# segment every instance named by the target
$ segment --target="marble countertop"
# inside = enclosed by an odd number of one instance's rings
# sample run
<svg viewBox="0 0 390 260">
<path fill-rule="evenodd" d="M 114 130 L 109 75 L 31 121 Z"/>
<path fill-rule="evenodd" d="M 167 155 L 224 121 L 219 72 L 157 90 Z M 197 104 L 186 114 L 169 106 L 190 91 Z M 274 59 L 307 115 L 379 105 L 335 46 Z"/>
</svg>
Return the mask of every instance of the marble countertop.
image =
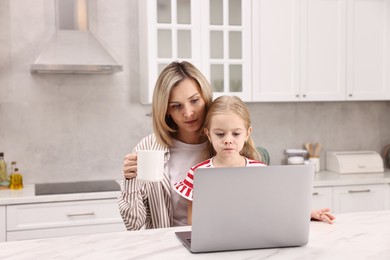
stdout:
<svg viewBox="0 0 390 260">
<path fill-rule="evenodd" d="M 132 231 L 63 237 L 46 239 L 6 242 L 0 243 L 0 259 L 8 259 L 12 260 L 21 259 L 126 259 L 233 259 L 346 259 L 350 258 L 357 259 L 390 259 L 390 211 L 380 211 L 376 212 L 370 212 L 338 214 L 335 223 L 331 225 L 321 222 L 311 222 L 310 238 L 308 244 L 302 247 L 247 250 L 237 251 L 191 254 L 176 237 L 175 231 L 191 230 L 189 226 L 163 229 Z"/>
</svg>

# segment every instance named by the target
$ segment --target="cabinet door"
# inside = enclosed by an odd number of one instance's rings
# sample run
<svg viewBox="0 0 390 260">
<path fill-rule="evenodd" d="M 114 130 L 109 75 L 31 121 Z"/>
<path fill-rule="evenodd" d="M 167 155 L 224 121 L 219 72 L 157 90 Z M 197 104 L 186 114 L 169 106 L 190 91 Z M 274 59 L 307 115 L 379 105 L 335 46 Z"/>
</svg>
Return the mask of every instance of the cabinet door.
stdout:
<svg viewBox="0 0 390 260">
<path fill-rule="evenodd" d="M 312 209 L 316 209 L 329 208 L 333 211 L 333 207 L 332 200 L 333 200 L 332 195 L 332 187 L 314 187 L 313 190 L 312 205 Z"/>
<path fill-rule="evenodd" d="M 347 99 L 352 100 L 384 100 L 390 98 L 390 4 L 390 0 L 348 0 L 348 18 L 347 37 L 348 47 L 347 86 Z"/>
<path fill-rule="evenodd" d="M 0 242 L 5 242 L 6 240 L 6 213 L 5 206 L 0 206 Z"/>
<path fill-rule="evenodd" d="M 202 22 L 201 26 L 202 36 L 202 71 L 209 80 L 215 97 L 222 95 L 235 95 L 246 101 L 252 101 L 251 64 L 251 27 L 252 23 L 251 18 L 251 0 L 207 0 L 202 2 Z"/>
<path fill-rule="evenodd" d="M 201 48 L 199 42 L 201 38 L 200 33 L 200 20 L 201 14 L 200 5 L 200 1 L 182 0 L 148 0 L 138 2 L 139 8 L 139 38 L 140 60 L 140 67 L 141 103 L 148 104 L 152 102 L 153 91 L 159 74 L 165 66 L 174 61 L 180 61 L 185 60 L 191 62 L 201 70 L 201 62 L 200 58 Z"/>
<path fill-rule="evenodd" d="M 301 101 L 326 101 L 345 100 L 346 86 L 345 68 L 346 60 L 346 42 L 345 38 L 346 28 L 346 0 L 306 0 L 302 2 L 300 54 L 301 59 Z"/>
<path fill-rule="evenodd" d="M 158 75 L 165 66 L 173 61 L 180 61 L 185 60 L 194 64 L 209 80 L 215 97 L 226 94 L 239 96 L 245 101 L 251 101 L 252 80 L 251 73 L 251 24 L 251 0 L 148 0 L 139 2 L 139 31 L 141 103 L 148 104 L 152 102 L 153 92 Z"/>
<path fill-rule="evenodd" d="M 339 186 L 333 188 L 334 195 L 333 196 L 333 202 L 334 212 L 337 213 L 358 212 L 361 211 L 372 211 L 383 210 L 386 208 L 385 201 L 385 191 L 387 186 L 383 184 L 384 185 L 368 185 L 346 186 Z"/>
<path fill-rule="evenodd" d="M 258 0 L 253 2 L 252 14 L 253 20 L 253 101 L 296 101 L 300 99 L 299 78 L 299 39 L 300 35 L 299 28 L 299 2 L 295 0 Z"/>
</svg>

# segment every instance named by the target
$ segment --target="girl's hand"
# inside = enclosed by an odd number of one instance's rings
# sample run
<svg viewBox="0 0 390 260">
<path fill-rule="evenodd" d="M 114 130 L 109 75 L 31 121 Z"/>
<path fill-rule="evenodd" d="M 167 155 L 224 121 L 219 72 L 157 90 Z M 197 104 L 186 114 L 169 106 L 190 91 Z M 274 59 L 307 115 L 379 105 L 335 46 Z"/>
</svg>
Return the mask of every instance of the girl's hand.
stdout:
<svg viewBox="0 0 390 260">
<path fill-rule="evenodd" d="M 124 176 L 126 179 L 130 179 L 136 177 L 137 175 L 137 155 L 134 151 L 133 153 L 125 155 L 123 164 L 123 168 L 122 172 Z"/>
<path fill-rule="evenodd" d="M 323 221 L 329 224 L 333 224 L 333 220 L 335 219 L 335 216 L 330 213 L 330 209 L 328 208 L 324 208 L 326 209 L 313 210 L 311 213 L 311 218 L 316 220 Z"/>
</svg>

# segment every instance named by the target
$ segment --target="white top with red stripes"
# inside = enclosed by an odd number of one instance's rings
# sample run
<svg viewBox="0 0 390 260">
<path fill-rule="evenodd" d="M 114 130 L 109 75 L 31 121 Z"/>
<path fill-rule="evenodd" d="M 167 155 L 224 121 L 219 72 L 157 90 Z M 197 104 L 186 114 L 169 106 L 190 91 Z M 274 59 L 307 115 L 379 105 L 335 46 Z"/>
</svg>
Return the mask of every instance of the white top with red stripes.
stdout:
<svg viewBox="0 0 390 260">
<path fill-rule="evenodd" d="M 193 185 L 194 173 L 196 169 L 201 168 L 213 168 L 215 167 L 212 162 L 212 158 L 210 158 L 192 167 L 187 174 L 186 178 L 182 181 L 177 183 L 174 185 L 174 189 L 178 194 L 187 199 L 191 201 L 193 200 Z M 258 161 L 246 158 L 246 167 L 252 167 L 265 166 L 267 165 L 263 163 Z"/>
</svg>

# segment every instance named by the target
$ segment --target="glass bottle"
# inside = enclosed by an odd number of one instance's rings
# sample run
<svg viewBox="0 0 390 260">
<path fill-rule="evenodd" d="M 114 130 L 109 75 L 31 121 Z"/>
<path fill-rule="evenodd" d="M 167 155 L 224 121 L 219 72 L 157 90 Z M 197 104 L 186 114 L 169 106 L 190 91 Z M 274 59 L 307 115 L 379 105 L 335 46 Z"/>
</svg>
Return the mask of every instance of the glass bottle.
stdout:
<svg viewBox="0 0 390 260">
<path fill-rule="evenodd" d="M 4 182 L 8 180 L 7 169 L 7 165 L 4 159 L 4 153 L 2 152 L 0 152 L 0 183 Z"/>
<path fill-rule="evenodd" d="M 18 190 L 23 189 L 23 180 L 22 176 L 19 172 L 19 169 L 17 168 L 15 168 L 13 173 L 11 174 L 10 175 L 10 189 L 13 190 Z"/>
</svg>

